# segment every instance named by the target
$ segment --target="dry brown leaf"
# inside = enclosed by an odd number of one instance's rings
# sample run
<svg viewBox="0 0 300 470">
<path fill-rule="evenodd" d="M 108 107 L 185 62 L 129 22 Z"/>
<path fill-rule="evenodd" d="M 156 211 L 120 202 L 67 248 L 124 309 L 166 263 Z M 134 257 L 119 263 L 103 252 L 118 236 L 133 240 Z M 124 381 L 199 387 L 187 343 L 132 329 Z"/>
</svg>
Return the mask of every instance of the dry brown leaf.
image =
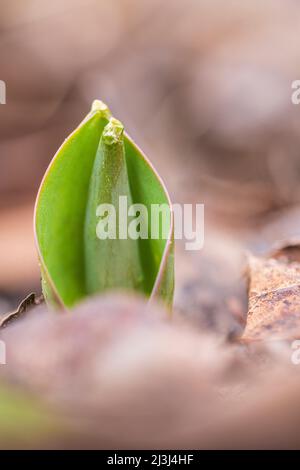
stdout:
<svg viewBox="0 0 300 470">
<path fill-rule="evenodd" d="M 37 297 L 35 293 L 30 293 L 21 301 L 17 309 L 16 310 L 0 316 L 0 328 L 4 328 L 5 327 L 9 324 L 17 319 L 21 316 L 22 316 L 35 306 L 40 305 L 44 300 L 43 295 Z"/>
<path fill-rule="evenodd" d="M 249 257 L 249 303 L 247 321 L 246 327 L 242 336 L 242 341 L 261 340 L 270 339 L 283 340 L 300 338 L 300 244 L 296 243 L 289 243 L 278 248 L 267 258 Z"/>
</svg>

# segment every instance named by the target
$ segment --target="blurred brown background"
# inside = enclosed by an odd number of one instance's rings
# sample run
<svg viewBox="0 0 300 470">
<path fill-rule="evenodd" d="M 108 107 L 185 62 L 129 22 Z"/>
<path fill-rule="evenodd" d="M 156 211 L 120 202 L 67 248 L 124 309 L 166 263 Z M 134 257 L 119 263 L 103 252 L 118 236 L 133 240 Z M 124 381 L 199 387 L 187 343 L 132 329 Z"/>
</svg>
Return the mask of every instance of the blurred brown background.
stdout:
<svg viewBox="0 0 300 470">
<path fill-rule="evenodd" d="M 198 307 L 195 291 L 200 282 L 206 294 L 199 301 L 209 309 L 211 302 L 210 284 L 230 290 L 240 269 L 239 256 L 245 248 L 262 251 L 268 248 L 273 241 L 299 234 L 300 108 L 291 103 L 291 83 L 300 77 L 300 3 L 294 0 L 246 0 L 242 2 L 231 0 L 112 0 L 53 0 L 49 2 L 38 0 L 1 0 L 0 33 L 0 79 L 7 83 L 7 105 L 0 105 L 0 311 L 5 311 L 29 290 L 39 290 L 39 275 L 32 233 L 32 216 L 34 200 L 41 178 L 50 160 L 61 143 L 87 113 L 94 98 L 105 101 L 152 160 L 166 182 L 174 202 L 204 202 L 206 214 L 205 251 L 188 258 L 179 245 L 177 259 L 177 302 L 179 306 L 193 296 L 193 309 Z M 186 284 L 192 265 L 196 265 L 196 288 Z"/>
</svg>

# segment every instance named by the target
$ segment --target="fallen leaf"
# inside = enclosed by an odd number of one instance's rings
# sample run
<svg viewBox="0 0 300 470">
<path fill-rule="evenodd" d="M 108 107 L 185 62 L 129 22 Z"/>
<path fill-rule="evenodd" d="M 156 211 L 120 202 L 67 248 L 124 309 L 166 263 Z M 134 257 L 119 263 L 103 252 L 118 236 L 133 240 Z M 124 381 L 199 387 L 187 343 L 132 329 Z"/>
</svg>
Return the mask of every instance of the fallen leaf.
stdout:
<svg viewBox="0 0 300 470">
<path fill-rule="evenodd" d="M 20 316 L 24 314 L 30 310 L 33 306 L 35 306 L 39 305 L 44 301 L 43 296 L 38 296 L 37 297 L 35 293 L 31 293 L 25 297 L 21 302 L 16 310 L 3 315 L 0 318 L 0 328 L 6 327 L 7 325 L 13 321 L 14 321 Z"/>
<path fill-rule="evenodd" d="M 291 340 L 295 338 L 300 338 L 300 243 L 293 243 L 283 244 L 266 258 L 261 258 L 250 256 L 249 261 L 248 273 L 249 279 L 249 301 L 247 321 L 245 329 L 241 339 L 244 341 L 273 339 L 274 340 Z"/>
</svg>

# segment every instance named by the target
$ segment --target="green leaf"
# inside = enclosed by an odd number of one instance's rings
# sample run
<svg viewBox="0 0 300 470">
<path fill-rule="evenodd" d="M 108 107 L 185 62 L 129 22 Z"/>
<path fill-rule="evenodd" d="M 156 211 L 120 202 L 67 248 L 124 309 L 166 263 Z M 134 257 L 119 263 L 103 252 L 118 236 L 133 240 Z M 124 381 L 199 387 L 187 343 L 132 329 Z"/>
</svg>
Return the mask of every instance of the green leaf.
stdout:
<svg viewBox="0 0 300 470">
<path fill-rule="evenodd" d="M 87 296 L 113 289 L 140 292 L 152 299 L 159 298 L 169 305 L 172 303 L 174 279 L 173 230 L 173 218 L 169 197 L 164 185 L 155 170 L 142 152 L 125 132 L 121 123 L 110 116 L 108 108 L 101 102 L 95 101 L 91 111 L 81 124 L 66 140 L 55 155 L 44 176 L 37 198 L 35 210 L 35 232 L 41 267 L 43 290 L 46 301 L 60 307 L 70 307 Z M 116 212 L 116 221 L 119 221 L 119 196 L 126 196 L 128 207 L 132 204 L 142 204 L 148 209 L 148 237 L 135 239 L 129 238 L 123 239 L 119 232 L 124 225 L 116 224 L 116 239 L 100 239 L 96 228 L 104 221 L 97 211 L 99 204 L 112 204 Z M 156 239 L 151 236 L 154 220 L 150 215 L 152 204 L 164 205 L 166 211 L 164 215 L 166 237 L 163 233 L 163 227 L 159 226 L 159 237 Z"/>
</svg>

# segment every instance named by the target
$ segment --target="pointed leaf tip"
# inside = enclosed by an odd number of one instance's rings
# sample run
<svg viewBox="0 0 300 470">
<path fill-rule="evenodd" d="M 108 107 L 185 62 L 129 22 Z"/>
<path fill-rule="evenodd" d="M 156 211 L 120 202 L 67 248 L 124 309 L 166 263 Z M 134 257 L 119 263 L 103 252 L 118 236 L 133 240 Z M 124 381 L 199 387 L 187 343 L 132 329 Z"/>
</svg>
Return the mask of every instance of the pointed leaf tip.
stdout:
<svg viewBox="0 0 300 470">
<path fill-rule="evenodd" d="M 111 112 L 107 105 L 103 102 L 100 100 L 94 100 L 92 104 L 91 111 L 91 113 L 99 112 L 105 117 L 108 119 L 111 117 Z"/>
</svg>

